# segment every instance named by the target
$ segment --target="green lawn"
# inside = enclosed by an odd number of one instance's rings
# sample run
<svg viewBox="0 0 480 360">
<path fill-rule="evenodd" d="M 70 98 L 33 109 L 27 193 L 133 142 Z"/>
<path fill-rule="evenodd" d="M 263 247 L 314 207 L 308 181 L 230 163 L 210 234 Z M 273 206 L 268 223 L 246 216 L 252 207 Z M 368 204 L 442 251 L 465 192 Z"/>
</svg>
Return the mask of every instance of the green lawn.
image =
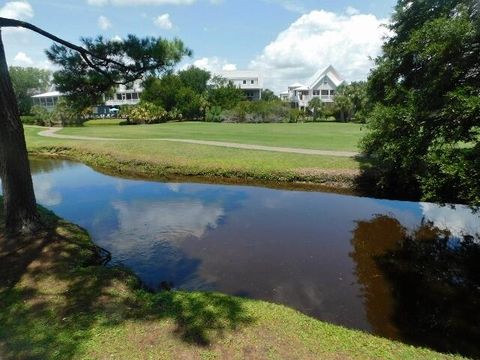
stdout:
<svg viewBox="0 0 480 360">
<path fill-rule="evenodd" d="M 358 162 L 354 158 L 283 153 L 218 147 L 193 144 L 156 141 L 98 141 L 70 140 L 40 137 L 37 133 L 43 129 L 36 127 L 25 127 L 28 150 L 33 154 L 54 155 L 61 155 L 84 162 L 90 165 L 119 172 L 158 177 L 169 176 L 198 176 L 210 178 L 227 178 L 241 181 L 294 182 L 311 182 L 323 185 L 348 187 L 358 170 Z M 152 133 L 157 132 L 164 126 L 168 129 L 177 128 L 192 129 L 196 127 L 200 129 L 214 129 L 218 137 L 222 129 L 232 129 L 236 124 L 230 124 L 225 128 L 223 124 L 180 124 L 151 126 L 118 126 L 103 126 L 64 129 L 64 133 L 84 135 L 110 136 L 134 136 L 136 131 L 146 131 L 150 129 Z M 240 125 L 239 129 L 268 129 L 268 125 L 256 125 L 244 127 Z M 302 128 L 304 124 L 293 124 L 290 129 L 295 129 Z M 135 136 L 148 136 L 138 134 Z M 127 132 L 122 134 L 123 129 Z"/>
<path fill-rule="evenodd" d="M 79 228 L 43 211 L 44 221 L 50 225 L 45 231 L 38 231 L 33 237 L 7 238 L 2 236 L 2 215 L 0 210 L 0 354 L 1 359 L 172 359 L 402 359 L 449 359 L 460 358 L 402 344 L 315 320 L 283 306 L 215 293 L 166 291 L 156 294 L 148 293 L 140 288 L 136 279 L 126 270 L 99 265 L 100 258 L 88 235 Z"/>
<path fill-rule="evenodd" d="M 136 139 L 169 138 L 203 140 L 222 141 L 247 144 L 327 150 L 357 151 L 359 140 L 363 135 L 362 126 L 358 124 L 325 122 L 326 123 L 304 123 L 292 124 L 288 123 L 270 124 L 240 124 L 193 122 L 171 123 L 152 125 L 118 126 L 100 126 L 106 122 L 110 123 L 115 120 L 98 120 L 87 122 L 85 127 L 71 128 L 66 128 L 60 132 L 63 134 L 102 137 Z"/>
</svg>

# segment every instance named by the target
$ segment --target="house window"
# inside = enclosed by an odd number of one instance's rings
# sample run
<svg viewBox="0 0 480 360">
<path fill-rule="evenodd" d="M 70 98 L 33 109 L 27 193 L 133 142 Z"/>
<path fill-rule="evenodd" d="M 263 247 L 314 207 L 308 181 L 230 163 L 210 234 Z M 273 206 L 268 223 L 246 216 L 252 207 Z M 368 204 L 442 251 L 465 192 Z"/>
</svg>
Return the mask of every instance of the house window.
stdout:
<svg viewBox="0 0 480 360">
<path fill-rule="evenodd" d="M 335 90 L 330 90 L 330 95 L 333 96 L 335 95 Z"/>
<path fill-rule="evenodd" d="M 324 85 L 328 84 L 328 81 L 326 77 L 325 77 L 323 81 L 323 84 L 326 84 Z"/>
<path fill-rule="evenodd" d="M 318 90 L 313 90 L 313 96 L 319 96 L 320 95 L 320 91 Z"/>
<path fill-rule="evenodd" d="M 251 80 L 251 81 L 252 86 L 255 82 L 254 80 Z"/>
<path fill-rule="evenodd" d="M 116 95 L 116 99 L 118 100 L 122 100 L 122 94 L 117 93 Z"/>
<path fill-rule="evenodd" d="M 243 84 L 246 85 L 247 84 L 247 80 L 243 80 Z"/>
<path fill-rule="evenodd" d="M 131 100 L 132 98 L 132 94 L 131 93 L 127 93 L 126 96 L 126 100 Z"/>
<path fill-rule="evenodd" d="M 324 96 L 328 96 L 329 94 L 329 90 L 321 90 L 321 95 Z"/>
<path fill-rule="evenodd" d="M 134 100 L 138 100 L 138 93 L 132 93 L 132 99 Z"/>
</svg>

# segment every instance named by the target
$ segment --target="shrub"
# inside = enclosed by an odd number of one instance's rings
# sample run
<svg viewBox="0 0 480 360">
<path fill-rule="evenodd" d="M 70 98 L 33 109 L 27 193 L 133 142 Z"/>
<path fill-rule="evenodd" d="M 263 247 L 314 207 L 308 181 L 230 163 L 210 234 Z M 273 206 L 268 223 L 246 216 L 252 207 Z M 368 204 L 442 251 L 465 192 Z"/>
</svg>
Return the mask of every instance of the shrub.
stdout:
<svg viewBox="0 0 480 360">
<path fill-rule="evenodd" d="M 31 116 L 28 117 L 29 122 L 25 122 L 25 120 L 27 120 L 27 117 L 23 117 L 22 118 L 22 122 L 29 124 L 42 125 L 40 126 L 50 125 L 50 123 L 51 119 L 50 114 L 45 108 L 41 106 L 36 105 L 31 108 Z"/>
<path fill-rule="evenodd" d="M 241 101 L 232 110 L 224 111 L 221 116 L 223 122 L 233 122 L 262 123 L 286 122 L 289 118 L 290 106 L 287 104 L 280 101 Z"/>
<path fill-rule="evenodd" d="M 165 122 L 169 120 L 169 115 L 166 110 L 162 107 L 149 102 L 142 102 L 138 104 L 133 106 L 123 107 L 121 109 L 121 116 L 127 118 L 127 121 L 131 121 L 138 124 L 147 124 L 160 123 Z"/>
<path fill-rule="evenodd" d="M 222 116 L 221 118 L 222 112 L 222 108 L 219 106 L 212 106 L 206 110 L 205 120 L 208 122 L 221 122 L 222 120 Z"/>
</svg>

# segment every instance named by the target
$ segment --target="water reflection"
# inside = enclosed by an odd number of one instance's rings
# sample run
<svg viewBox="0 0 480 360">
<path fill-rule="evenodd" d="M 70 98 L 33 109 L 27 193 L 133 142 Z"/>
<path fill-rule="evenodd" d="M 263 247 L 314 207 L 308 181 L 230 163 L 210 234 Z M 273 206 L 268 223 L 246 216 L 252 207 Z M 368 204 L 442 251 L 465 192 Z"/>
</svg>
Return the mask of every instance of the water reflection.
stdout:
<svg viewBox="0 0 480 360">
<path fill-rule="evenodd" d="M 433 222 L 423 222 L 415 231 L 410 231 L 402 226 L 397 220 L 386 216 L 378 216 L 371 220 L 359 222 L 354 232 L 352 257 L 357 264 L 356 272 L 361 283 L 367 316 L 376 333 L 393 338 L 399 338 L 412 344 L 426 346 L 445 352 L 457 353 L 476 357 L 480 356 L 480 314 L 478 310 L 480 305 L 480 239 L 469 236 L 457 237 L 445 230 L 437 228 Z"/>
<path fill-rule="evenodd" d="M 115 260 L 135 269 L 150 287 L 155 288 L 163 281 L 181 284 L 183 288 L 192 289 L 206 289 L 211 288 L 196 273 L 200 260 L 185 260 L 186 255 L 179 249 L 184 241 L 197 241 L 208 231 L 216 228 L 224 214 L 221 204 L 205 204 L 199 201 L 194 202 L 185 200 L 176 200 L 155 201 L 114 201 L 111 205 L 115 212 L 115 216 L 118 224 L 115 230 L 98 241 L 101 246 L 110 250 L 115 254 Z"/>
<path fill-rule="evenodd" d="M 416 230 L 420 224 L 432 223 L 431 227 L 422 226 L 423 232 L 428 235 L 434 227 L 436 236 L 447 228 L 458 239 L 467 233 L 480 234 L 480 215 L 460 205 L 454 209 L 421 203 L 381 200 L 323 193 L 282 191 L 255 187 L 190 184 L 173 184 L 128 180 L 100 174 L 81 164 L 38 160 L 32 164 L 37 199 L 61 216 L 86 228 L 96 243 L 112 252 L 114 262 L 128 265 L 148 286 L 159 289 L 161 283 L 171 283 L 175 288 L 212 290 L 285 304 L 322 320 L 372 332 L 380 335 L 433 346 L 438 344 L 417 332 L 429 332 L 440 342 L 442 330 L 451 333 L 459 347 L 467 347 L 474 334 L 474 315 L 469 320 L 463 317 L 467 312 L 456 307 L 463 315 L 459 316 L 446 312 L 443 317 L 434 317 L 437 322 L 460 321 L 466 328 L 463 345 L 459 341 L 459 325 L 433 327 L 425 319 L 440 308 L 441 303 L 430 296 L 450 299 L 442 304 L 453 304 L 453 299 L 467 296 L 467 290 L 452 285 L 441 287 L 439 282 L 428 280 L 434 274 L 432 261 L 428 256 L 447 262 L 457 261 L 454 280 L 465 279 L 475 270 L 472 266 L 459 267 L 470 258 L 455 255 L 456 261 L 448 258 L 445 248 L 438 253 L 431 252 L 441 246 L 423 241 L 421 246 L 406 246 L 408 236 L 421 234 Z M 468 308 L 478 303 L 478 292 L 470 291 L 471 300 L 463 300 Z M 417 299 L 425 316 L 415 313 L 413 298 Z M 455 249 L 459 247 L 449 240 L 448 245 Z"/>
</svg>

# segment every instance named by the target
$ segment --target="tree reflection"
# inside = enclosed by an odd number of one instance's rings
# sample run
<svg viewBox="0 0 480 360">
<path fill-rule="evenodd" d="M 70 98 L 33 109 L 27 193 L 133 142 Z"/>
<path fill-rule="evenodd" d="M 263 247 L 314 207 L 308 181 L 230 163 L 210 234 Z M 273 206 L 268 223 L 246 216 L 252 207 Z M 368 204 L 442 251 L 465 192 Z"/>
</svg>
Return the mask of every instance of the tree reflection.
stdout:
<svg viewBox="0 0 480 360">
<path fill-rule="evenodd" d="M 367 316 L 375 332 L 381 335 L 402 340 L 417 345 L 428 346 L 440 351 L 458 353 L 465 355 L 478 357 L 480 353 L 480 249 L 479 240 L 471 236 L 453 237 L 448 233 L 435 228 L 431 223 L 422 223 L 416 231 L 409 233 L 397 220 L 384 216 L 378 216 L 372 220 L 358 222 L 352 242 L 353 248 L 352 257 L 356 263 L 356 271 L 359 281 L 363 286 Z"/>
</svg>

